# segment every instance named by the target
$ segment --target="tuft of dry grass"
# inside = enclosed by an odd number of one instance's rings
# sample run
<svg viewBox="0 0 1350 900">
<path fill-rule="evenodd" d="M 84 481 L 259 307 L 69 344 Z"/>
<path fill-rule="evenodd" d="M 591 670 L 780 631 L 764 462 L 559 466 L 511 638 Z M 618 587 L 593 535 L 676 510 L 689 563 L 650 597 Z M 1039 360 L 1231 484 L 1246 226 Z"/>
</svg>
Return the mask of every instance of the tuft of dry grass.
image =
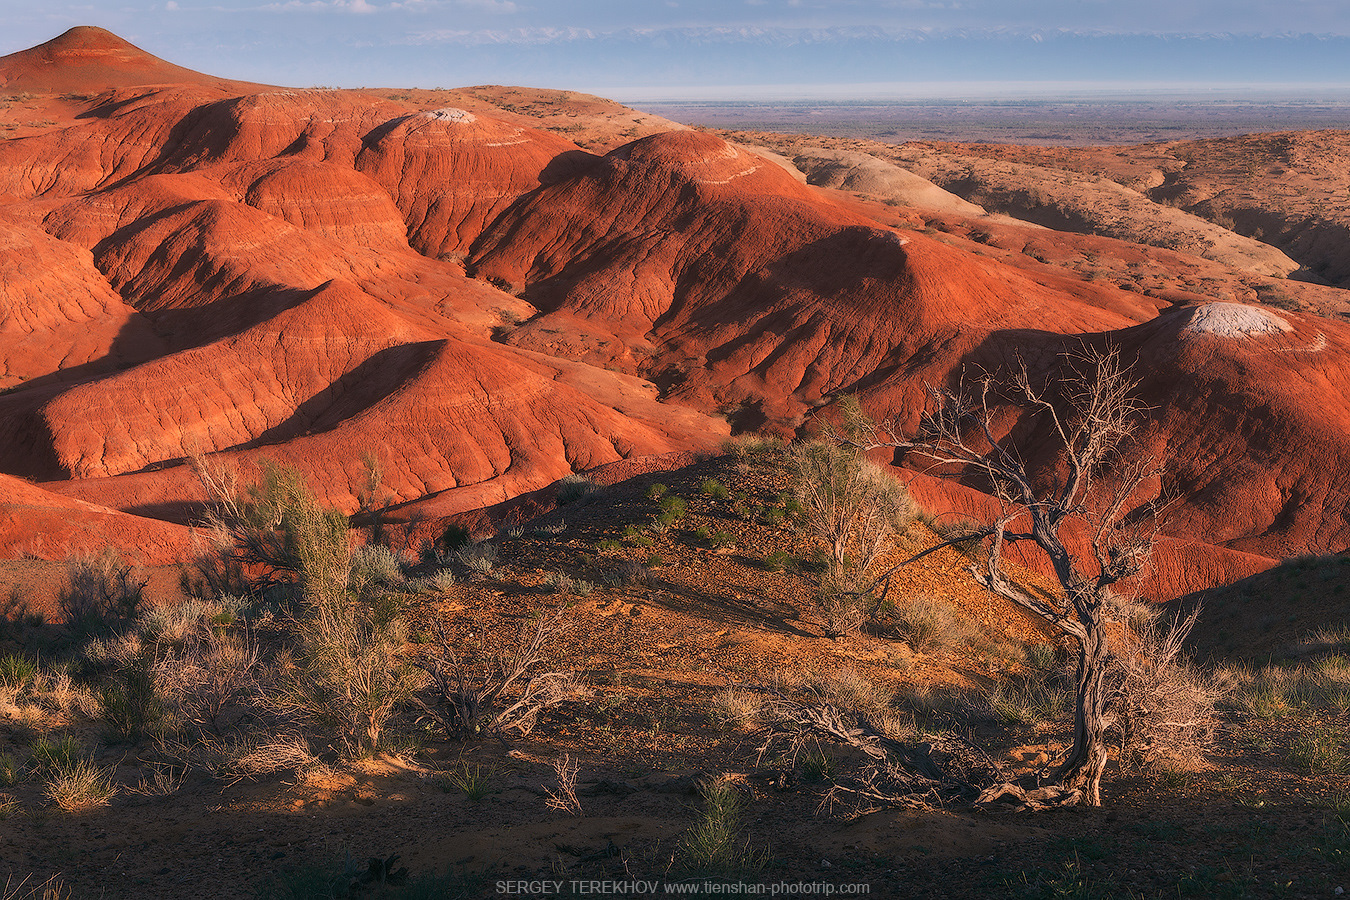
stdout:
<svg viewBox="0 0 1350 900">
<path fill-rule="evenodd" d="M 66 813 L 79 813 L 108 805 L 118 789 L 112 782 L 112 769 L 104 769 L 97 766 L 89 759 L 54 767 L 49 772 L 43 795 Z"/>
<path fill-rule="evenodd" d="M 752 730 L 759 725 L 764 703 L 763 697 L 761 693 L 732 686 L 729 686 L 715 693 L 709 702 L 711 716 L 717 724 L 724 726 L 733 726 Z"/>
</svg>

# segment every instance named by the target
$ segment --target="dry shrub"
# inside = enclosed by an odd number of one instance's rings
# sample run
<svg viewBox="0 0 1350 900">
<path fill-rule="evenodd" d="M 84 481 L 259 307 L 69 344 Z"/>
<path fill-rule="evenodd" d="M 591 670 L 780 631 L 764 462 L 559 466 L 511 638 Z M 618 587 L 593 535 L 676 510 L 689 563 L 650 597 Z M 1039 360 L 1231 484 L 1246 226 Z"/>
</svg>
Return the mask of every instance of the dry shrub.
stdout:
<svg viewBox="0 0 1350 900">
<path fill-rule="evenodd" d="M 1165 623 L 1151 621 L 1136 627 L 1134 642 L 1123 648 L 1115 658 L 1117 686 L 1116 714 L 1122 760 L 1142 768 L 1163 764 L 1172 766 L 1198 762 L 1211 743 L 1219 721 L 1214 707 L 1220 692 L 1215 678 L 1194 665 L 1185 652 L 1184 643 L 1198 617 L 1198 609 L 1185 618 Z"/>
<path fill-rule="evenodd" d="M 231 745 L 217 747 L 219 758 L 218 764 L 223 774 L 233 777 L 252 777 L 286 771 L 302 772 L 316 765 L 319 761 L 312 751 L 308 742 L 302 735 L 291 733 L 270 736 L 260 741 L 244 740 Z"/>
<path fill-rule="evenodd" d="M 28 876 L 16 883 L 10 877 L 0 891 L 0 900 L 70 900 L 71 894 L 62 881 L 59 875 L 54 875 L 41 882 L 30 885 Z"/>
<path fill-rule="evenodd" d="M 557 786 L 544 788 L 548 797 L 546 805 L 550 808 L 565 812 L 574 816 L 581 816 L 582 807 L 576 791 L 579 769 L 579 763 L 564 752 L 554 760 L 553 767 Z"/>
<path fill-rule="evenodd" d="M 58 605 L 63 619 L 75 629 L 94 630 L 110 623 L 134 617 L 143 598 L 143 592 L 147 582 L 137 578 L 132 567 L 125 564 L 115 550 L 108 548 L 98 554 L 73 557 L 67 561 L 68 586 L 59 594 Z"/>
<path fill-rule="evenodd" d="M 870 717 L 880 715 L 892 709 L 897 695 L 893 688 L 851 667 L 844 667 L 810 677 L 807 686 L 825 702 L 846 711 Z"/>
<path fill-rule="evenodd" d="M 714 694 L 710 701 L 710 713 L 718 725 L 752 728 L 759 726 L 763 703 L 763 698 L 760 692 L 734 687 L 727 687 Z"/>
<path fill-rule="evenodd" d="M 258 697 L 261 690 L 259 678 L 260 658 L 257 641 L 252 634 L 208 628 L 183 644 L 181 648 L 162 657 L 155 665 L 155 679 L 163 696 L 173 707 L 180 721 L 195 727 L 199 733 L 220 735 L 231 710 L 246 706 Z"/>
<path fill-rule="evenodd" d="M 960 646 L 975 636 L 975 629 L 957 613 L 952 603 L 926 594 L 884 602 L 871 617 L 878 629 L 897 634 L 916 652 L 931 652 Z"/>
<path fill-rule="evenodd" d="M 572 673 L 552 671 L 534 675 L 550 645 L 573 626 L 562 607 L 550 615 L 541 613 L 533 622 L 523 625 L 514 650 L 483 660 L 475 666 L 459 653 L 442 626 L 438 623 L 439 639 L 418 665 L 431 677 L 432 702 L 417 700 L 424 713 L 452 736 L 499 734 L 510 729 L 526 735 L 534 729 L 540 712 L 589 694 Z"/>
</svg>

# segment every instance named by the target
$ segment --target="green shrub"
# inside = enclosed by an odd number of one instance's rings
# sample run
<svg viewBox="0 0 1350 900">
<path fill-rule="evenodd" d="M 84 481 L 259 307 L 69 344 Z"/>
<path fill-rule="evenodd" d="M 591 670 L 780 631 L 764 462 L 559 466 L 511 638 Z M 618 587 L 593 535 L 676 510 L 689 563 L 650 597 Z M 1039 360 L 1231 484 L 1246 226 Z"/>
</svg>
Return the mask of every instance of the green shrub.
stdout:
<svg viewBox="0 0 1350 900">
<path fill-rule="evenodd" d="M 687 505 L 684 499 L 676 495 L 671 495 L 663 498 L 659 504 L 663 518 L 668 517 L 671 523 L 677 521 L 685 516 L 687 512 Z"/>
<path fill-rule="evenodd" d="M 0 755 L 0 786 L 9 787 L 21 781 L 22 773 L 20 767 L 12 755 L 5 753 Z"/>
<path fill-rule="evenodd" d="M 352 756 L 378 750 L 384 727 L 400 707 L 410 701 L 424 681 L 421 672 L 410 664 L 402 652 L 408 637 L 406 623 L 394 616 L 388 616 L 359 601 L 344 598 L 316 603 L 299 626 L 300 649 L 294 669 L 288 673 L 287 689 L 280 699 L 283 708 L 334 731 L 339 749 Z"/>
<path fill-rule="evenodd" d="M 107 736 L 111 741 L 135 743 L 147 736 L 159 733 L 165 722 L 167 710 L 149 667 L 149 660 L 138 660 L 102 683 L 99 689 L 98 698 Z"/>
<path fill-rule="evenodd" d="M 466 762 L 461 762 L 458 767 L 443 774 L 443 785 L 448 790 L 457 790 L 472 802 L 477 802 L 485 798 L 491 791 L 491 771 L 485 771 L 481 765 L 471 766 Z"/>
<path fill-rule="evenodd" d="M 713 499 L 725 499 L 730 495 L 727 487 L 717 480 L 712 478 L 707 478 L 702 483 L 700 488 L 703 495 L 707 496 Z"/>
<path fill-rule="evenodd" d="M 656 483 L 649 486 L 645 494 L 646 498 L 653 501 L 658 501 L 668 492 L 669 488 L 665 484 Z"/>
<path fill-rule="evenodd" d="M 793 564 L 794 560 L 791 554 L 783 550 L 779 549 L 770 552 L 765 556 L 762 564 L 764 569 L 768 571 L 775 572 L 783 571 L 789 569 Z"/>
<path fill-rule="evenodd" d="M 890 547 L 893 535 L 914 515 L 915 508 L 903 486 L 891 476 L 865 459 L 857 449 L 832 442 L 813 442 L 796 446 L 792 459 L 796 496 L 804 511 L 803 516 L 809 529 L 827 550 L 829 578 L 842 582 L 865 576 L 875 558 Z"/>
<path fill-rule="evenodd" d="M 53 770 L 72 766 L 82 751 L 72 735 L 66 734 L 55 739 L 43 734 L 33 741 L 29 748 L 29 767 L 40 773 L 45 773 Z"/>
</svg>

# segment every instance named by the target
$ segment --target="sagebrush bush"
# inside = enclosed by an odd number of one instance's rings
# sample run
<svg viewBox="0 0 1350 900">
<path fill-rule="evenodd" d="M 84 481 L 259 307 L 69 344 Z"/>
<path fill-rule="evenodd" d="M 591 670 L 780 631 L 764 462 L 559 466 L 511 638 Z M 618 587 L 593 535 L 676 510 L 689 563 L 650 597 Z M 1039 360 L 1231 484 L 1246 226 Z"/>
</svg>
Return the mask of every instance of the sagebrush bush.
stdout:
<svg viewBox="0 0 1350 900">
<path fill-rule="evenodd" d="M 384 727 L 402 704 L 408 703 L 424 682 L 421 672 L 409 663 L 402 652 L 408 637 L 407 625 L 398 617 L 384 617 L 361 601 L 342 599 L 317 603 L 299 624 L 300 648 L 279 702 L 284 710 L 336 732 L 339 750 L 354 756 L 378 750 Z"/>
<path fill-rule="evenodd" d="M 906 490 L 891 476 L 867 460 L 854 448 L 832 442 L 816 441 L 795 446 L 791 458 L 797 500 L 801 505 L 808 530 L 826 547 L 829 578 L 839 582 L 856 581 L 865 576 L 877 556 L 889 548 L 893 536 L 914 514 L 915 508 Z"/>
<path fill-rule="evenodd" d="M 369 544 L 356 549 L 352 554 L 348 586 L 357 593 L 373 588 L 396 588 L 402 586 L 406 581 L 401 560 L 388 546 Z"/>
</svg>

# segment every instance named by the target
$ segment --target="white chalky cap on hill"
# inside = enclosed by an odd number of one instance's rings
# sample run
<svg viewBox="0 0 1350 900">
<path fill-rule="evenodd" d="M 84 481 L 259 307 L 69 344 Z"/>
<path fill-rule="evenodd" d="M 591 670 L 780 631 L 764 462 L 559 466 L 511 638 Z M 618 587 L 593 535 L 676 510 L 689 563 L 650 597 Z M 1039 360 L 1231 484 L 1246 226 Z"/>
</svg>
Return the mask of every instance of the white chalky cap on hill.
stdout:
<svg viewBox="0 0 1350 900">
<path fill-rule="evenodd" d="M 1256 335 L 1288 332 L 1294 330 L 1287 320 L 1264 308 L 1229 302 L 1213 302 L 1190 309 L 1190 320 L 1183 329 L 1183 334 L 1239 338 Z"/>
</svg>

